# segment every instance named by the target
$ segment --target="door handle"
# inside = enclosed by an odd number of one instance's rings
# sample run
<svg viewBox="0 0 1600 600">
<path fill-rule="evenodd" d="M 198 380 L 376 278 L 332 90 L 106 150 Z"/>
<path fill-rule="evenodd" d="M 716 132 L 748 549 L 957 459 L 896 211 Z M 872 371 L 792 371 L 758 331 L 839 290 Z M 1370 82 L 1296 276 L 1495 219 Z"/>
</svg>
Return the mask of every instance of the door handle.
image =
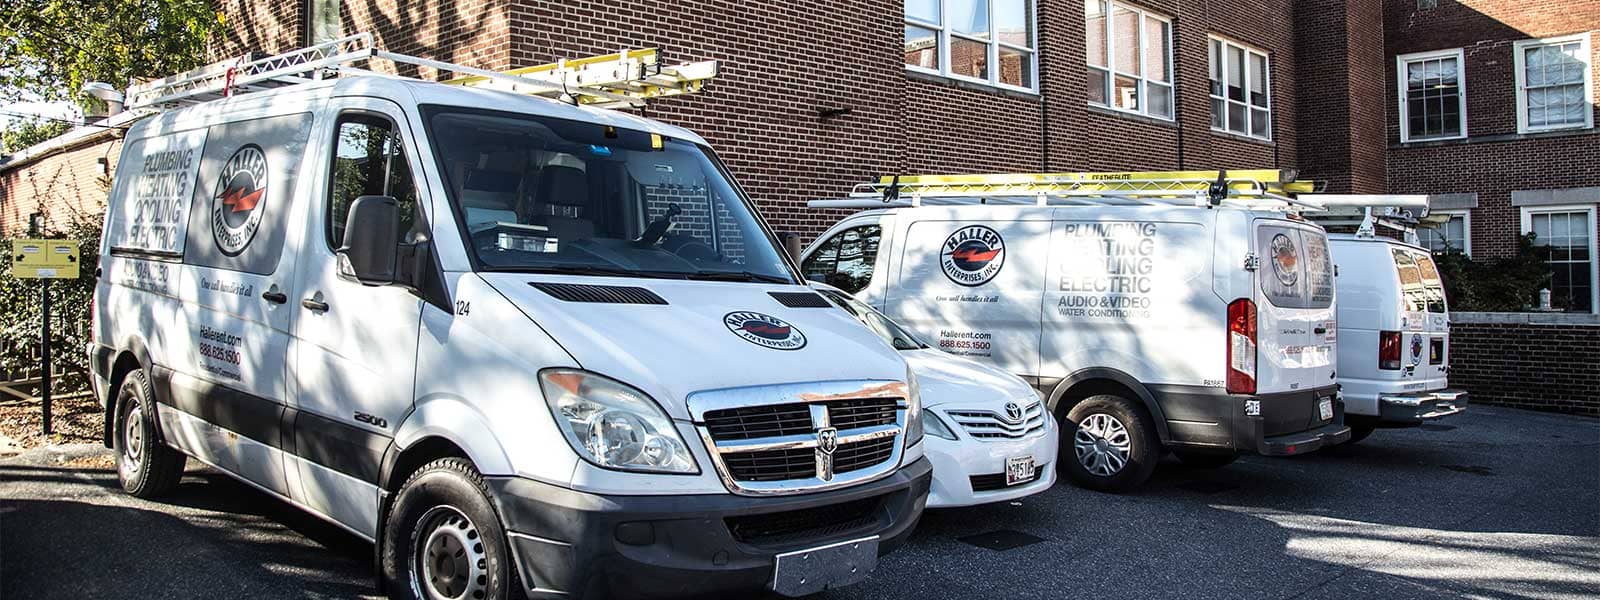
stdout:
<svg viewBox="0 0 1600 600">
<path fill-rule="evenodd" d="M 324 312 L 328 311 L 330 307 L 329 304 L 321 300 L 319 295 L 314 297 L 310 297 L 302 299 L 301 304 L 304 308 L 309 309 L 315 312 Z"/>
<path fill-rule="evenodd" d="M 288 301 L 288 297 L 284 292 L 273 290 L 269 290 L 262 293 L 261 297 L 268 302 L 275 304 L 284 304 Z"/>
<path fill-rule="evenodd" d="M 1328 331 L 1326 327 L 1314 327 L 1314 333 L 1320 335 L 1324 334 Z"/>
</svg>

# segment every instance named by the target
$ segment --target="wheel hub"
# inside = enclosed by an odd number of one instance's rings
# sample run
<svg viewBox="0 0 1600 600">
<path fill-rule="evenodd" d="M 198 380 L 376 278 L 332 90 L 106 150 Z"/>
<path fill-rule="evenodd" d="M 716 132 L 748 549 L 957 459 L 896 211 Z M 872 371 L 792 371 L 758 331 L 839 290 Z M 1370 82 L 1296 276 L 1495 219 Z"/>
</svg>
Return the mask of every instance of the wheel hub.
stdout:
<svg viewBox="0 0 1600 600">
<path fill-rule="evenodd" d="M 143 424 L 142 409 L 138 404 L 134 404 L 124 416 L 122 433 L 123 441 L 122 455 L 124 459 L 122 467 L 125 471 L 132 472 L 137 470 L 143 455 Z"/>
<path fill-rule="evenodd" d="M 419 578 L 418 587 L 429 600 L 458 600 L 484 598 L 487 588 L 487 562 L 479 532 L 469 519 L 452 507 L 440 506 L 429 510 L 419 521 L 418 533 L 421 543 L 414 545 Z"/>
<path fill-rule="evenodd" d="M 1109 477 L 1119 472 L 1126 466 L 1131 450 L 1131 440 L 1125 425 L 1114 416 L 1103 413 L 1096 413 L 1088 416 L 1079 423 L 1073 440 L 1075 455 L 1081 465 L 1092 474 L 1101 477 Z"/>
</svg>

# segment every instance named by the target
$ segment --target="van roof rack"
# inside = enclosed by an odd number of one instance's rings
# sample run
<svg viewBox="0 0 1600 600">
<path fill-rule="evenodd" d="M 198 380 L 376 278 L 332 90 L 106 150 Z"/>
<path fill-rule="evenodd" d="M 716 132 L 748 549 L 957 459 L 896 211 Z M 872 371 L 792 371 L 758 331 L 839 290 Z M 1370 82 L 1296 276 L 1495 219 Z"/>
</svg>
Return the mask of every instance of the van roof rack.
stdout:
<svg viewBox="0 0 1600 600">
<path fill-rule="evenodd" d="M 385 51 L 376 47 L 371 33 L 363 32 L 271 56 L 246 55 L 157 80 L 131 85 L 125 97 L 127 109 L 159 110 L 197 104 L 234 95 L 314 82 L 344 75 L 380 75 L 365 67 L 378 60 L 453 73 L 457 77 L 440 83 L 487 88 L 606 108 L 640 107 L 653 98 L 696 92 L 719 73 L 717 61 L 705 61 L 669 66 L 663 64 L 658 49 L 638 49 L 499 72 Z"/>
<path fill-rule="evenodd" d="M 1418 243 L 1417 228 L 1436 228 L 1441 221 L 1428 215 L 1428 195 L 1404 194 L 1306 194 L 1300 198 L 1323 205 L 1323 211 L 1305 213 L 1305 217 L 1325 227 L 1354 227 L 1356 236 L 1362 238 L 1375 238 L 1378 226 L 1400 232 L 1404 241 L 1414 244 Z"/>
<path fill-rule="evenodd" d="M 1294 170 L 1254 170 L 1110 172 L 1019 174 L 890 176 L 855 186 L 848 198 L 813 200 L 810 207 L 859 209 L 980 204 L 1022 206 L 1180 206 L 1253 208 L 1288 211 L 1321 210 L 1321 206 L 1303 199 L 1298 194 L 1315 192 L 1323 186 L 1317 181 L 1297 181 Z"/>
</svg>

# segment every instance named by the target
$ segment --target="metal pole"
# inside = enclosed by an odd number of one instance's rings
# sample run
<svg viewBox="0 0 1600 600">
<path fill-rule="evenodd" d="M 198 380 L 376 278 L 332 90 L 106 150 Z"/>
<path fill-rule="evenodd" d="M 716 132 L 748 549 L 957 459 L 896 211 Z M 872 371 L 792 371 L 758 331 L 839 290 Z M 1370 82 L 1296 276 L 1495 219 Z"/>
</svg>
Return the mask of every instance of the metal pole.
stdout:
<svg viewBox="0 0 1600 600">
<path fill-rule="evenodd" d="M 42 279 L 41 284 L 41 365 L 42 426 L 43 434 L 48 437 L 52 433 L 51 394 L 51 360 L 50 337 L 50 279 Z"/>
</svg>

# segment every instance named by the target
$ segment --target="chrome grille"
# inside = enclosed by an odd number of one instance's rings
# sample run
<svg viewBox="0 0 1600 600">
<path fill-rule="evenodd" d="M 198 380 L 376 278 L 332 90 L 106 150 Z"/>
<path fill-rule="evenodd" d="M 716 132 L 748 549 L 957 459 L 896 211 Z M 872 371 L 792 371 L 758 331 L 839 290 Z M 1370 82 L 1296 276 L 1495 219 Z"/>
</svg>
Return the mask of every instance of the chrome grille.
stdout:
<svg viewBox="0 0 1600 600">
<path fill-rule="evenodd" d="M 1021 415 L 1018 419 L 999 412 L 984 410 L 948 410 L 944 411 L 956 424 L 960 426 L 972 437 L 979 440 L 994 439 L 1017 439 L 1033 435 L 1043 430 L 1045 425 L 1045 416 L 1042 403 L 1037 400 L 1019 407 Z"/>
<path fill-rule="evenodd" d="M 748 495 L 796 493 L 846 486 L 890 474 L 900 463 L 906 408 L 904 383 L 862 385 L 845 393 L 827 393 L 833 388 L 852 382 L 829 382 L 815 385 L 825 391 L 813 391 L 797 385 L 772 386 L 794 390 L 786 394 L 759 394 L 763 388 L 746 388 L 691 396 L 691 417 L 699 417 L 698 428 L 720 476 L 732 492 Z M 774 397 L 801 401 L 772 403 Z"/>
</svg>

